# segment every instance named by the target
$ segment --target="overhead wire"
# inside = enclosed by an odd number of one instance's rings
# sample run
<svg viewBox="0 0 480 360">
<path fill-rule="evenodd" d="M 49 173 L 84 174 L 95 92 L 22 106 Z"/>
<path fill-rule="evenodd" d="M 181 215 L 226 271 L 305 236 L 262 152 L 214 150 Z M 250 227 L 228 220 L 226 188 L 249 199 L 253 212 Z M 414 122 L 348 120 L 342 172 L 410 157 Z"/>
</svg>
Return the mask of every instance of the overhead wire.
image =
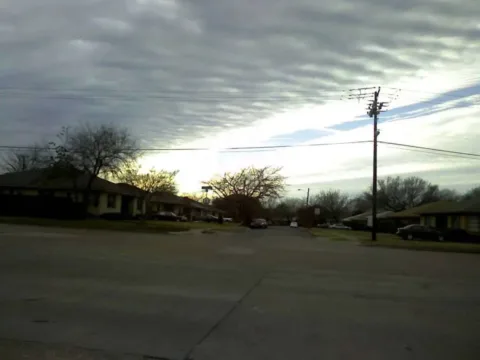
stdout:
<svg viewBox="0 0 480 360">
<path fill-rule="evenodd" d="M 165 148 L 136 148 L 136 150 L 143 152 L 164 152 L 187 151 L 205 151 L 228 152 L 238 153 L 247 152 L 261 152 L 271 150 L 298 148 L 306 148 L 332 146 L 336 146 L 362 144 L 372 143 L 372 140 L 358 140 L 356 141 L 332 142 L 320 143 L 298 144 L 265 145 L 259 146 L 248 146 L 226 147 L 213 148 L 205 147 Z M 480 154 L 474 153 L 428 147 L 401 143 L 384 141 L 378 141 L 379 144 L 395 147 L 402 150 L 411 149 L 426 152 L 433 154 L 441 154 L 458 156 L 470 159 L 480 159 Z M 23 150 L 50 151 L 54 149 L 47 147 L 24 146 L 8 145 L 0 145 L 0 150 L 8 151 Z"/>
</svg>

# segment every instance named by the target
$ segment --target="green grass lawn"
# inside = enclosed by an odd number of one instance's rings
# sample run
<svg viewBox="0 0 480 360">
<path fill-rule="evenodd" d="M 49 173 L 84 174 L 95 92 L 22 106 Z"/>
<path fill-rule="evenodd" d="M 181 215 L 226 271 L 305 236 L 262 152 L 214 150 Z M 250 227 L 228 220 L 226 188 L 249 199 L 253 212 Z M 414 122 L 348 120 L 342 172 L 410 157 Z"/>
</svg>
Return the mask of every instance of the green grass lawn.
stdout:
<svg viewBox="0 0 480 360">
<path fill-rule="evenodd" d="M 327 229 L 310 229 L 311 233 L 316 236 L 328 238 L 335 241 L 358 241 L 361 245 L 373 247 L 382 247 L 414 250 L 435 251 L 451 252 L 474 253 L 480 253 L 480 244 L 474 244 L 447 242 L 421 241 L 402 240 L 401 238 L 393 234 L 377 233 L 377 241 L 373 242 L 371 240 L 371 232 L 362 231 Z"/>
<path fill-rule="evenodd" d="M 126 231 L 156 233 L 162 233 L 188 231 L 194 229 L 210 229 L 218 231 L 234 231 L 241 228 L 238 224 L 228 223 L 221 224 L 215 223 L 193 222 L 178 222 L 147 220 L 109 220 L 97 219 L 75 220 L 61 220 L 55 219 L 33 218 L 11 217 L 0 217 L 0 223 L 43 226 L 50 227 L 55 227 L 72 228 L 105 230 L 120 231 Z"/>
<path fill-rule="evenodd" d="M 368 240 L 361 240 L 361 244 L 370 247 L 382 247 L 414 250 L 433 251 L 451 252 L 468 253 L 480 253 L 480 244 L 468 243 L 443 242 L 425 241 L 421 241 L 403 240 L 398 237 L 395 239 L 379 239 L 375 242 Z"/>
<path fill-rule="evenodd" d="M 332 240 L 344 240 L 357 241 L 368 240 L 372 237 L 370 232 L 349 230 L 335 229 L 311 228 L 310 232 L 315 236 L 328 238 Z M 392 234 L 386 234 L 382 233 L 377 235 L 378 239 L 384 240 L 396 239 L 397 237 Z"/>
</svg>

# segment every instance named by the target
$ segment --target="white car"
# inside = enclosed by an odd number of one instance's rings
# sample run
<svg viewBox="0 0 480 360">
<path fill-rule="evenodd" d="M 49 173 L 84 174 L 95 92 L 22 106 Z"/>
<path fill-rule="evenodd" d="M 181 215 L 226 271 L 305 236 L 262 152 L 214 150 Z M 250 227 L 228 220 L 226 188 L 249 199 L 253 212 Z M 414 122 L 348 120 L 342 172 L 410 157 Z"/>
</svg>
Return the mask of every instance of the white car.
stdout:
<svg viewBox="0 0 480 360">
<path fill-rule="evenodd" d="M 342 224 L 334 224 L 329 226 L 330 229 L 336 229 L 351 230 L 351 227 L 346 226 Z"/>
<path fill-rule="evenodd" d="M 296 221 L 292 221 L 290 224 L 290 227 L 293 228 L 298 228 L 298 223 Z"/>
</svg>

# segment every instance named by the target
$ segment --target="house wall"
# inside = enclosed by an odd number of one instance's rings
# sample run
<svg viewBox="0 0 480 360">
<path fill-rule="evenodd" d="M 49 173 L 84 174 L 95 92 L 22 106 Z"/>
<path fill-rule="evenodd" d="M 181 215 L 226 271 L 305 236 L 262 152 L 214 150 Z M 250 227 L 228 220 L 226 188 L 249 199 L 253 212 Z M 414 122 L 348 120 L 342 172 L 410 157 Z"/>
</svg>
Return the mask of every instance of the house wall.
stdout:
<svg viewBox="0 0 480 360">
<path fill-rule="evenodd" d="M 472 218 L 471 220 L 475 225 L 475 217 L 470 217 L 457 215 L 447 215 L 447 228 L 452 229 L 450 228 L 464 229 L 462 230 L 475 231 L 470 228 L 476 228 L 476 226 L 470 224 L 470 218 Z M 421 221 L 419 222 L 423 225 L 429 226 L 436 227 L 437 223 L 436 216 L 421 216 Z"/>
<path fill-rule="evenodd" d="M 0 194 L 11 195 L 9 194 L 15 195 L 34 196 L 40 195 L 39 194 L 38 190 L 26 189 L 18 189 L 20 190 L 14 189 L 1 189 L 0 192 Z"/>
<path fill-rule="evenodd" d="M 115 205 L 112 209 L 108 207 L 108 193 L 101 193 L 99 196 L 99 201 L 98 206 L 93 206 L 91 203 L 88 207 L 88 212 L 94 215 L 99 216 L 103 214 L 121 213 L 122 195 L 116 194 L 115 197 Z M 71 191 L 63 190 L 59 191 L 54 191 L 52 196 L 59 197 L 70 197 L 74 201 L 79 202 L 83 202 L 83 193 L 79 192 L 75 193 Z M 141 209 L 136 208 L 138 199 L 134 198 L 130 206 L 129 213 L 135 216 L 146 214 L 146 202 L 144 199 Z M 37 196 L 40 194 L 38 190 L 30 189 L 21 189 L 17 190 L 13 189 L 14 194 L 26 196 Z M 10 194 L 12 193 L 11 189 L 0 189 L 0 194 Z"/>
<path fill-rule="evenodd" d="M 142 205 L 140 209 L 138 207 L 139 198 L 134 198 L 130 206 L 130 212 L 133 216 L 137 216 L 144 215 L 146 212 L 146 203 L 145 199 L 142 199 Z"/>
<path fill-rule="evenodd" d="M 466 230 L 472 232 L 476 233 L 480 233 L 480 216 L 467 216 L 469 217 L 465 217 L 466 225 Z"/>
<path fill-rule="evenodd" d="M 183 206 L 179 205 L 177 205 L 165 204 L 156 202 L 151 204 L 151 208 L 154 213 L 161 211 L 169 211 L 173 212 L 178 215 L 183 213 Z"/>
<path fill-rule="evenodd" d="M 108 204 L 108 194 L 106 193 L 102 193 L 99 195 L 99 199 L 98 206 L 89 205 L 88 208 L 88 212 L 92 214 L 93 215 L 97 215 L 97 216 L 105 214 L 121 213 L 121 204 L 122 196 L 117 194 L 113 195 L 115 196 L 115 200 L 114 207 L 111 208 L 107 206 Z"/>
<path fill-rule="evenodd" d="M 434 216 L 421 216 L 420 219 L 420 223 L 421 225 L 435 227 L 436 225 L 436 217 Z"/>
</svg>

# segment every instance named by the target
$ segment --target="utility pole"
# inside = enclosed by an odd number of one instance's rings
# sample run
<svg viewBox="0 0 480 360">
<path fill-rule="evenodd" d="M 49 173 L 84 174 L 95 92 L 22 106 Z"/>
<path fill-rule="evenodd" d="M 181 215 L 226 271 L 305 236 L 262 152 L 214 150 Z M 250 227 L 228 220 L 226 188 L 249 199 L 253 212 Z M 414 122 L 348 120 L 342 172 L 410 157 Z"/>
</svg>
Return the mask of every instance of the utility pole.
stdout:
<svg viewBox="0 0 480 360">
<path fill-rule="evenodd" d="M 367 109 L 369 117 L 373 117 L 374 122 L 373 127 L 373 167 L 372 190 L 372 223 L 371 240 L 376 242 L 377 238 L 377 139 L 380 132 L 378 130 L 378 117 L 379 113 L 384 111 L 383 108 L 388 106 L 388 102 L 380 102 L 379 97 L 381 88 L 379 87 L 372 93 L 370 92 L 376 88 L 369 88 L 351 89 L 347 99 L 351 100 L 356 99 L 359 101 L 371 97 L 373 94 L 373 100 L 369 102 L 369 105 Z M 358 94 L 351 93 L 358 90 Z"/>
<path fill-rule="evenodd" d="M 308 207 L 309 203 L 310 188 L 307 188 L 306 203 L 306 207 Z M 296 189 L 299 191 L 305 191 L 302 189 Z"/>
<path fill-rule="evenodd" d="M 377 91 L 375 91 L 373 101 L 370 106 L 368 115 L 374 118 L 373 141 L 373 168 L 372 191 L 372 227 L 371 240 L 376 242 L 377 236 L 377 173 L 377 143 L 378 131 L 377 127 L 378 123 L 378 114 L 380 110 L 383 105 L 378 103 L 378 100 L 381 88 L 379 87 Z"/>
<path fill-rule="evenodd" d="M 22 154 L 21 156 L 20 154 L 21 163 L 21 167 L 22 171 L 23 171 L 27 170 L 26 161 L 26 155 Z"/>
</svg>

